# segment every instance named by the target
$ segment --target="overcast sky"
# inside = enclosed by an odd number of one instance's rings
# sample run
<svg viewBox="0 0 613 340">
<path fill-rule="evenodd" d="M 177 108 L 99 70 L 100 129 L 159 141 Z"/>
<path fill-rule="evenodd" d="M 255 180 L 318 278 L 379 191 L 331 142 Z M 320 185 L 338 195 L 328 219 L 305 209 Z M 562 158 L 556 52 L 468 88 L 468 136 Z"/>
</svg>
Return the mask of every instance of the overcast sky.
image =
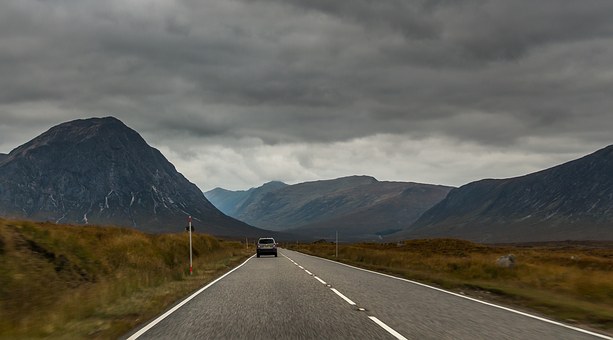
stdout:
<svg viewBox="0 0 613 340">
<path fill-rule="evenodd" d="M 230 189 L 246 189 L 274 179 L 290 183 L 360 174 L 372 175 L 381 180 L 411 181 L 459 186 L 478 179 L 518 176 L 556 165 L 613 144 L 613 0 L 446 0 L 418 1 L 396 0 L 184 0 L 1 0 L 0 5 L 0 150 L 4 154 L 57 124 L 78 118 L 115 116 L 140 133 L 153 146 L 159 149 L 185 176 L 205 191 L 218 186 Z"/>
</svg>

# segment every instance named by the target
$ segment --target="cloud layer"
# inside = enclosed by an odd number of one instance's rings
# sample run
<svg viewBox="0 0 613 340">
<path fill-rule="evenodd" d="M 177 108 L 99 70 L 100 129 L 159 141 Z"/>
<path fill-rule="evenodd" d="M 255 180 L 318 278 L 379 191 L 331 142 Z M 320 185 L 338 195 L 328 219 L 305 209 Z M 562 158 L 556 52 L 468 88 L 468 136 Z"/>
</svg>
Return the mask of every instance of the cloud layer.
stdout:
<svg viewBox="0 0 613 340">
<path fill-rule="evenodd" d="M 291 182 L 364 173 L 378 178 L 460 185 L 479 178 L 515 176 L 553 165 L 611 144 L 613 71 L 613 3 L 606 0 L 564 1 L 539 0 L 369 1 L 208 0 L 204 1 L 131 0 L 94 1 L 82 0 L 9 0 L 0 2 L 0 152 L 7 152 L 53 125 L 74 118 L 113 115 L 123 120 L 165 153 L 181 172 L 205 190 L 213 187 L 244 188 L 275 179 Z"/>
</svg>

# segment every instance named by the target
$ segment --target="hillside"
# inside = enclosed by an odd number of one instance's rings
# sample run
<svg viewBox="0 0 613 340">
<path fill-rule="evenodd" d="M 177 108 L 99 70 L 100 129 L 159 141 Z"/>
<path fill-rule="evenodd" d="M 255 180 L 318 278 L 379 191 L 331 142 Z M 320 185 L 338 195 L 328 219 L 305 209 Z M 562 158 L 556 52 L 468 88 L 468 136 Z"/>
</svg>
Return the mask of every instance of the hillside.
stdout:
<svg viewBox="0 0 613 340">
<path fill-rule="evenodd" d="M 338 248 L 338 256 L 334 243 L 322 242 L 303 244 L 287 244 L 290 249 L 367 269 L 390 274 L 428 284 L 484 301 L 507 306 L 516 306 L 520 310 L 531 310 L 567 324 L 600 329 L 613 336 L 613 286 L 613 242 L 547 242 L 536 244 L 498 245 L 485 245 L 462 240 L 441 238 L 437 239 L 406 240 L 399 243 L 365 243 L 343 244 Z M 497 259 L 514 253 L 515 261 L 511 269 L 497 264 Z M 504 338 L 490 335 L 476 338 Z"/>
<path fill-rule="evenodd" d="M 241 216 L 245 210 L 247 210 L 251 204 L 260 200 L 262 196 L 269 192 L 277 190 L 287 186 L 285 183 L 277 181 L 271 181 L 257 188 L 252 188 L 248 190 L 231 191 L 221 188 L 216 188 L 204 193 L 206 198 L 216 207 L 225 214 L 231 216 Z"/>
<path fill-rule="evenodd" d="M 384 188 L 388 186 L 391 193 L 397 187 L 402 189 L 399 193 L 393 194 L 376 201 L 371 205 L 348 214 L 335 217 L 319 222 L 309 224 L 290 230 L 295 234 L 307 234 L 316 239 L 331 239 L 335 237 L 337 231 L 342 241 L 364 241 L 381 240 L 411 224 L 419 218 L 421 214 L 437 202 L 444 198 L 450 188 L 441 186 L 437 187 L 423 184 L 409 183 L 403 184 L 390 182 L 380 182 L 380 186 Z"/>
<path fill-rule="evenodd" d="M 247 250 L 244 244 L 219 240 L 211 236 L 198 233 L 193 235 L 193 275 L 189 275 L 189 251 L 186 232 L 160 235 L 145 234 L 134 229 L 96 226 L 73 226 L 39 222 L 6 220 L 0 218 L 0 339 L 118 339 L 140 323 L 157 315 L 162 311 L 253 254 L 253 247 Z"/>
<path fill-rule="evenodd" d="M 401 229 L 415 220 L 427 209 L 445 197 L 450 187 L 414 183 L 396 182 L 381 182 L 370 176 L 351 176 L 330 180 L 315 181 L 280 187 L 276 190 L 270 190 L 246 201 L 232 216 L 262 228 L 277 230 L 290 230 L 294 233 L 316 237 L 333 237 L 336 230 L 342 230 L 344 237 L 356 240 L 378 238 L 378 235 L 384 235 Z"/>
<path fill-rule="evenodd" d="M 505 179 L 490 179 L 473 182 L 451 191 L 447 197 L 425 213 L 410 227 L 398 236 L 401 237 L 419 238 L 428 237 L 454 237 L 481 242 L 523 242 L 573 240 L 613 240 L 613 146 L 609 146 L 585 157 L 548 169 L 520 177 Z"/>
<path fill-rule="evenodd" d="M 140 135 L 113 117 L 76 120 L 58 125 L 9 153 L 0 165 L 0 216 L 78 224 L 109 224 L 132 227 L 149 232 L 176 232 L 184 228 L 188 214 L 193 216 L 194 224 L 200 231 L 222 236 L 256 236 L 266 232 L 224 215 L 207 200 L 197 186 L 190 182 L 156 149 L 148 145 Z"/>
</svg>

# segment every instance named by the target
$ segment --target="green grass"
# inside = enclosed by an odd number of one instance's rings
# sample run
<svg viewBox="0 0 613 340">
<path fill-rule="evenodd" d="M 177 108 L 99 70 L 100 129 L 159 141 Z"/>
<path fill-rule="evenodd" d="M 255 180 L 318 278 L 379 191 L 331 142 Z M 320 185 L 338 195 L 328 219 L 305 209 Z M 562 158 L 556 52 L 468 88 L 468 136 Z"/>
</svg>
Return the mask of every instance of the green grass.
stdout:
<svg viewBox="0 0 613 340">
<path fill-rule="evenodd" d="M 576 245 L 568 244 L 529 246 L 489 246 L 451 239 L 406 241 L 402 244 L 362 244 L 340 245 L 339 258 L 335 258 L 335 244 L 324 243 L 287 245 L 291 249 L 378 271 L 389 273 L 431 284 L 477 297 L 539 312 L 550 317 L 566 322 L 594 328 L 611 333 L 613 329 L 613 248 L 611 244 Z M 513 253 L 516 258 L 516 267 L 504 268 L 497 266 L 496 259 L 500 256 Z"/>
<path fill-rule="evenodd" d="M 88 226 L 63 226 L 47 223 L 0 220 L 0 338 L 104 339 L 117 337 L 156 315 L 176 301 L 232 268 L 254 252 L 240 243 L 220 240 L 207 235 L 193 234 L 194 274 L 189 276 L 188 238 L 186 234 L 149 235 L 130 229 Z"/>
</svg>

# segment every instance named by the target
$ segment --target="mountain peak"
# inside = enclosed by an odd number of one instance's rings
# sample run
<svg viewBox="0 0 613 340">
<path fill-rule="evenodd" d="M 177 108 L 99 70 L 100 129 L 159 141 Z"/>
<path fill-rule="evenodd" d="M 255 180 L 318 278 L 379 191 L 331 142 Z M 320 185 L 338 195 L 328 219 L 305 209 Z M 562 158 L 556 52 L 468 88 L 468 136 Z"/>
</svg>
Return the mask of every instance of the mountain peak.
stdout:
<svg viewBox="0 0 613 340">
<path fill-rule="evenodd" d="M 65 139 L 66 138 L 74 141 L 78 139 L 86 139 L 98 136 L 103 136 L 107 138 L 111 138 L 120 134 L 130 135 L 132 137 L 139 136 L 137 132 L 127 126 L 117 118 L 109 116 L 110 117 L 81 119 L 75 120 L 57 125 L 53 127 L 39 137 L 41 137 Z"/>
<path fill-rule="evenodd" d="M 141 136 L 118 119 L 113 117 L 98 118 L 80 119 L 56 125 L 37 137 L 10 152 L 7 158 L 12 159 L 23 157 L 31 157 L 33 153 L 44 153 L 49 148 L 56 148 L 65 149 L 69 154 L 71 149 L 84 144 L 90 147 L 108 145 L 111 149 L 116 150 L 121 149 L 127 146 L 126 144 L 135 145 L 142 149 L 149 147 Z"/>
<path fill-rule="evenodd" d="M 136 227 L 145 231 L 165 232 L 180 231 L 177 227 L 184 223 L 188 215 L 191 215 L 202 231 L 217 235 L 253 235 L 258 233 L 257 229 L 225 216 L 210 203 L 196 186 L 176 171 L 175 167 L 156 149 L 148 145 L 138 133 L 114 117 L 75 120 L 54 126 L 44 133 L 12 151 L 0 164 L 0 215 L 70 223 L 112 224 Z"/>
<path fill-rule="evenodd" d="M 133 130 L 126 126 L 123 122 L 116 118 L 111 116 L 99 118 L 97 117 L 82 119 L 78 119 L 60 124 L 53 127 L 48 130 L 48 132 L 68 131 L 79 132 L 83 132 L 87 131 L 92 132 L 100 132 L 100 129 L 109 129 L 103 131 L 118 130 L 125 129 L 133 131 Z"/>
<path fill-rule="evenodd" d="M 287 184 L 281 181 L 271 181 L 264 184 L 260 187 L 258 188 L 270 189 L 272 190 L 285 187 Z"/>
<path fill-rule="evenodd" d="M 316 183 L 330 185 L 337 187 L 348 186 L 352 187 L 358 185 L 364 185 L 376 183 L 379 181 L 377 179 L 371 176 L 363 175 L 353 175 L 351 176 L 347 176 L 333 179 L 319 180 L 314 181 L 310 182 L 303 182 L 296 185 L 302 185 Z"/>
</svg>

